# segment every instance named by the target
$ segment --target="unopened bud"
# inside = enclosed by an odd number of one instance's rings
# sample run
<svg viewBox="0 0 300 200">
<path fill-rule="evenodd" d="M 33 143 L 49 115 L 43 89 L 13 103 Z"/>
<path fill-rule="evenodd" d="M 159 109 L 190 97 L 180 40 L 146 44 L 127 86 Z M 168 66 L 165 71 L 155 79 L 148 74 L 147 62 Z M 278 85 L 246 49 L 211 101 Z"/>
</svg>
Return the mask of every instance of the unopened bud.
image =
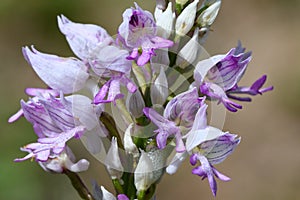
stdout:
<svg viewBox="0 0 300 200">
<path fill-rule="evenodd" d="M 142 96 L 139 90 L 138 89 L 135 93 L 131 94 L 128 95 L 126 103 L 127 108 L 132 115 L 136 118 L 138 118 L 142 116 L 143 114 L 143 109 L 145 106 L 145 104 Z"/>
<path fill-rule="evenodd" d="M 104 163 L 105 163 L 106 166 L 108 171 L 111 176 L 112 179 L 119 179 L 122 177 L 124 169 L 121 162 L 118 150 L 117 138 L 113 137 L 111 142 L 111 146 L 108 152 Z"/>
<path fill-rule="evenodd" d="M 188 33 L 193 26 L 196 15 L 197 9 L 197 5 L 199 1 L 200 0 L 195 0 L 195 1 L 189 4 L 182 12 L 178 17 L 176 21 L 175 27 L 177 35 L 183 36 Z"/>
<path fill-rule="evenodd" d="M 166 0 L 156 0 L 156 8 L 161 9 L 159 10 L 164 10 L 166 7 L 166 2 L 167 4 Z"/>
<path fill-rule="evenodd" d="M 197 23 L 202 27 L 204 27 L 211 26 L 212 24 L 215 20 L 219 11 L 221 5 L 221 1 L 217 1 L 211 5 L 205 10 L 201 13 L 197 19 Z"/>
<path fill-rule="evenodd" d="M 160 73 L 153 84 L 151 86 L 151 100 L 153 105 L 157 104 L 162 105 L 163 105 L 166 100 L 168 96 L 168 84 L 166 75 L 163 67 L 161 67 L 160 72 Z"/>
<path fill-rule="evenodd" d="M 199 30 L 200 29 L 196 28 L 193 36 L 186 45 L 182 48 L 178 54 L 176 62 L 176 65 L 183 69 L 187 67 L 188 65 L 193 64 L 193 63 L 196 59 L 198 52 L 199 47 L 198 40 Z"/>
<path fill-rule="evenodd" d="M 147 152 L 142 152 L 139 162 L 135 171 L 134 176 L 135 185 L 138 191 L 145 191 L 153 184 L 158 181 L 162 176 L 164 172 L 164 167 L 166 163 L 166 161 L 173 149 L 172 147 L 168 146 L 166 148 L 162 150 L 152 149 L 151 151 Z"/>
<path fill-rule="evenodd" d="M 162 12 L 157 11 L 155 16 L 156 20 L 156 24 L 158 27 L 158 31 L 157 35 L 162 37 L 165 38 L 169 38 L 169 37 L 171 34 L 173 29 L 173 25 L 174 17 L 172 10 L 172 2 L 169 2 L 167 9 L 164 12 L 160 11 Z"/>
<path fill-rule="evenodd" d="M 134 129 L 133 125 L 134 125 L 133 123 L 129 125 L 125 132 L 124 137 L 124 146 L 126 153 L 132 154 L 134 158 L 139 156 L 139 152 L 136 146 L 133 142 L 131 136 Z"/>
</svg>

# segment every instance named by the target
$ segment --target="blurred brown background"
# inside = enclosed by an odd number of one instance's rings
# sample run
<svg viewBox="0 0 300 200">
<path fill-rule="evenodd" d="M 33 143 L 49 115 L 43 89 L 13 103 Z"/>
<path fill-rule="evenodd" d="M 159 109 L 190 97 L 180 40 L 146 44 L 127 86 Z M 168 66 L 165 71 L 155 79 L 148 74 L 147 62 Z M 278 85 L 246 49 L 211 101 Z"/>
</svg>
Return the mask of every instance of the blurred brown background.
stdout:
<svg viewBox="0 0 300 200">
<path fill-rule="evenodd" d="M 199 177 L 190 174 L 191 167 L 187 164 L 182 167 L 177 174 L 172 176 L 165 175 L 158 188 L 158 199 L 181 199 L 260 200 L 293 200 L 300 199 L 300 122 L 300 60 L 300 0 L 285 0 L 228 0 L 223 2 L 221 10 L 207 41 L 205 47 L 211 55 L 226 52 L 237 44 L 237 40 L 241 40 L 244 46 L 253 51 L 253 59 L 242 82 L 249 85 L 262 74 L 268 74 L 267 85 L 275 85 L 275 90 L 260 97 L 255 97 L 253 103 L 244 103 L 244 109 L 235 114 L 227 114 L 225 129 L 242 136 L 242 142 L 233 155 L 217 167 L 221 172 L 231 177 L 232 181 L 226 183 L 218 182 L 219 188 L 217 198 L 213 198 L 206 180 L 202 182 Z M 23 199 L 40 200 L 67 199 L 79 199 L 66 177 L 46 173 L 34 162 L 13 163 L 13 159 L 25 155 L 19 151 L 19 147 L 35 140 L 35 136 L 29 123 L 22 119 L 11 125 L 7 123 L 7 118 L 19 108 L 19 100 L 26 97 L 23 92 L 26 87 L 37 87 L 43 85 L 23 58 L 21 52 L 21 46 L 34 44 L 38 50 L 63 56 L 71 56 L 72 54 L 63 36 L 59 31 L 56 24 L 56 15 L 63 14 L 77 22 L 99 24 L 108 30 L 111 35 L 115 34 L 118 26 L 121 22 L 121 14 L 128 7 L 133 6 L 133 1 L 125 0 L 61 0 L 41 1 L 29 0 L 25 1 L 9 0 L 0 0 L 0 60 L 1 66 L 0 81 L 1 95 L 0 114 L 0 199 L 15 200 Z M 95 179 L 107 188 L 111 190 L 111 184 L 103 167 L 93 158 L 89 157 L 93 163 L 90 172 L 81 173 L 89 186 L 91 179 Z M 86 150 L 80 146 L 80 141 L 72 141 L 72 146 L 78 147 L 74 151 L 79 159 L 86 155 Z M 155 4 L 154 0 L 136 1 L 145 9 L 153 11 Z"/>
</svg>

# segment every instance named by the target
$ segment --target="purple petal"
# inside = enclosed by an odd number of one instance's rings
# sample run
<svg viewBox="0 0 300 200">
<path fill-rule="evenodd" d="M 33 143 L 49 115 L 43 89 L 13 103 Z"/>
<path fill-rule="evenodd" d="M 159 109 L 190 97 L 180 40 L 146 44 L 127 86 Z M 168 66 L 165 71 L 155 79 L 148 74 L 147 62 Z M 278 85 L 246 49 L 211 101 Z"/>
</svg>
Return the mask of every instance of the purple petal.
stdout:
<svg viewBox="0 0 300 200">
<path fill-rule="evenodd" d="M 129 198 L 124 194 L 119 194 L 117 197 L 118 200 L 129 200 Z"/>
<path fill-rule="evenodd" d="M 152 55 L 152 53 L 148 51 L 143 50 L 142 54 L 138 57 L 137 61 L 137 65 L 140 66 L 144 66 L 150 59 Z"/>
<path fill-rule="evenodd" d="M 111 80 L 108 81 L 101 87 L 99 91 L 94 98 L 93 102 L 94 104 L 98 104 L 102 102 L 106 96 L 108 92 L 110 86 Z"/>
<path fill-rule="evenodd" d="M 207 176 L 210 187 L 212 192 L 214 196 L 216 196 L 217 190 L 217 184 L 215 179 L 212 174 L 208 174 Z"/>
<path fill-rule="evenodd" d="M 23 117 L 23 111 L 21 108 L 18 112 L 11 116 L 8 120 L 9 123 L 12 123 L 19 119 L 22 115 Z"/>
<path fill-rule="evenodd" d="M 151 42 L 152 41 L 154 46 L 152 47 L 155 49 L 165 48 L 172 47 L 174 44 L 174 42 L 170 40 L 165 39 L 161 37 L 156 36 L 156 37 L 151 38 Z"/>
<path fill-rule="evenodd" d="M 218 171 L 213 167 L 213 171 L 216 177 L 221 180 L 226 182 L 232 180 L 230 178 L 223 174 Z"/>
<path fill-rule="evenodd" d="M 52 120 L 44 106 L 39 103 L 31 102 L 25 103 L 22 99 L 21 102 L 21 106 L 24 113 L 24 117 L 31 123 L 36 126 L 38 125 L 39 127 L 45 134 L 49 132 L 54 132 L 58 133 L 61 132 L 61 128 L 60 130 L 53 122 L 53 120 Z"/>
<path fill-rule="evenodd" d="M 190 164 L 194 166 L 194 164 L 195 166 L 198 160 L 197 155 L 197 154 L 192 154 L 190 157 Z"/>
<path fill-rule="evenodd" d="M 156 139 L 157 145 L 159 149 L 164 149 L 166 147 L 167 139 L 170 135 L 168 132 L 159 132 L 156 137 Z"/>
<path fill-rule="evenodd" d="M 201 178 L 206 178 L 207 176 L 207 175 L 203 169 L 202 170 L 202 166 L 199 166 L 192 169 L 192 174 L 194 174 L 203 177 Z"/>
<path fill-rule="evenodd" d="M 196 88 L 193 88 L 176 96 L 168 103 L 165 109 L 164 113 L 164 117 L 170 120 L 171 121 L 175 121 L 180 122 L 180 125 L 186 127 L 190 128 L 192 125 L 195 118 L 196 113 L 200 107 L 201 101 L 199 101 L 199 98 L 198 93 Z"/>
</svg>

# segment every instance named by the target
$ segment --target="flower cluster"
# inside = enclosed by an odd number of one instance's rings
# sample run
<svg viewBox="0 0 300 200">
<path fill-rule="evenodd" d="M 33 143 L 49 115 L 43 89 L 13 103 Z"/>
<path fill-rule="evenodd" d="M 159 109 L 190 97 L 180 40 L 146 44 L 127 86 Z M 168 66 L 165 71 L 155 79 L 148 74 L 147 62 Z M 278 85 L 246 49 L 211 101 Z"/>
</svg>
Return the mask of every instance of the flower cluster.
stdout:
<svg viewBox="0 0 300 200">
<path fill-rule="evenodd" d="M 232 113 L 243 107 L 234 101 L 252 101 L 249 97 L 236 96 L 236 94 L 258 95 L 269 91 L 274 87 L 262 88 L 266 80 L 266 75 L 262 76 L 249 87 L 238 85 L 251 59 L 251 52 L 246 52 L 240 43 L 226 54 L 213 56 L 207 59 L 203 59 L 200 43 L 203 43 L 218 13 L 221 4 L 220 0 L 205 0 L 201 5 L 198 0 L 191 1 L 176 0 L 174 11 L 172 3 L 164 0 L 157 0 L 154 16 L 137 5 L 124 11 L 123 20 L 119 27 L 116 39 L 111 36 L 100 26 L 73 22 L 63 15 L 57 17 L 59 29 L 64 34 L 69 45 L 76 57 L 61 57 L 40 52 L 33 47 L 23 47 L 23 56 L 38 75 L 47 85 L 49 89 L 27 88 L 25 93 L 32 97 L 27 101 L 21 100 L 21 109 L 8 120 L 12 122 L 23 116 L 31 123 L 38 140 L 25 146 L 20 149 L 28 153 L 25 157 L 16 159 L 17 162 L 33 158 L 47 171 L 66 174 L 73 180 L 70 174 L 88 170 L 89 162 L 83 158 L 77 162 L 67 142 L 74 138 L 81 138 L 91 154 L 104 156 L 96 157 L 104 163 L 116 189 L 116 196 L 94 183 L 93 194 L 83 192 L 76 187 L 82 198 L 99 200 L 114 199 L 152 199 L 155 195 L 155 187 L 164 173 L 174 174 L 186 157 L 190 157 L 190 164 L 195 166 L 191 173 L 207 179 L 214 197 L 217 191 L 216 178 L 226 182 L 231 179 L 218 171 L 214 166 L 225 160 L 235 149 L 240 142 L 240 137 L 209 125 L 207 118 L 208 108 L 207 102 L 216 100 Z M 183 80 L 187 85 L 177 83 Z M 117 109 L 117 114 L 111 111 Z"/>
</svg>

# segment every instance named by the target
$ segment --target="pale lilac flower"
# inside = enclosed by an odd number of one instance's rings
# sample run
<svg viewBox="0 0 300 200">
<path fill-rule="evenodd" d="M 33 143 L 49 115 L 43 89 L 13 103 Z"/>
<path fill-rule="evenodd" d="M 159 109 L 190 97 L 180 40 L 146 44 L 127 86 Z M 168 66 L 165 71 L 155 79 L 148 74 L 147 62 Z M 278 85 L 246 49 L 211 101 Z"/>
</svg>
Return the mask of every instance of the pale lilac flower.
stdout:
<svg viewBox="0 0 300 200">
<path fill-rule="evenodd" d="M 170 121 L 162 116 L 153 109 L 151 108 L 144 108 L 143 110 L 145 115 L 159 128 L 154 132 L 157 133 L 156 138 L 157 145 L 159 149 L 163 149 L 165 148 L 167 144 L 167 140 L 170 136 L 174 135 L 176 140 L 176 151 L 181 152 L 185 150 L 185 146 L 184 145 L 181 134 L 180 129 L 174 122 Z"/>
<path fill-rule="evenodd" d="M 23 47 L 23 54 L 28 63 L 29 63 L 40 78 L 51 88 L 55 90 L 61 91 L 66 94 L 70 93 L 75 92 L 83 88 L 89 76 L 87 72 L 87 66 L 81 61 L 75 58 L 67 58 L 59 57 L 55 55 L 41 53 L 32 47 L 32 50 L 28 47 Z"/>
<path fill-rule="evenodd" d="M 194 74 L 195 84 L 200 87 L 200 91 L 204 94 L 223 103 L 226 108 L 233 112 L 235 112 L 243 107 L 229 99 L 230 98 L 242 101 L 251 101 L 251 98 L 247 97 L 236 97 L 230 94 L 233 93 L 241 93 L 253 95 L 260 94 L 271 90 L 273 89 L 272 85 L 271 87 L 261 89 L 266 80 L 266 75 L 257 80 L 250 88 L 246 87 L 240 87 L 237 85 L 246 70 L 247 66 L 251 59 L 251 52 L 245 52 L 245 48 L 242 48 L 240 41 L 237 47 L 232 49 L 225 55 L 220 55 L 214 56 L 209 59 L 201 61 L 197 64 Z"/>
<path fill-rule="evenodd" d="M 132 52 L 128 57 L 128 59 L 137 60 L 137 65 L 141 66 L 145 65 L 155 54 L 154 50 L 156 49 L 169 47 L 173 45 L 173 42 L 169 40 L 156 36 L 157 32 L 157 28 L 153 17 L 151 13 L 143 10 L 135 3 L 136 8 L 131 8 L 126 10 L 123 14 L 123 21 L 118 30 L 118 39 L 124 46 L 126 48 Z"/>
<path fill-rule="evenodd" d="M 191 128 L 197 112 L 200 107 L 203 100 L 201 97 L 200 99 L 196 88 L 193 88 L 189 90 L 178 95 L 169 102 L 166 106 L 164 113 L 164 117 L 169 120 L 172 121 L 176 122 L 176 124 L 186 128 Z"/>
<path fill-rule="evenodd" d="M 29 154 L 23 158 L 17 159 L 15 159 L 16 162 L 23 161 L 33 157 L 38 161 L 44 162 L 48 160 L 50 155 L 58 155 L 65 149 L 67 141 L 74 137 L 79 138 L 83 133 L 86 127 L 82 126 L 78 126 L 76 127 L 60 133 L 55 136 L 51 137 L 49 137 L 39 138 L 37 142 L 26 145 L 25 147 L 21 148 L 22 151 L 26 151 L 30 153 Z"/>
<path fill-rule="evenodd" d="M 214 164 L 218 164 L 225 160 L 234 150 L 239 143 L 241 138 L 236 138 L 236 135 L 227 132 L 223 132 L 218 129 L 207 125 L 207 121 L 206 116 L 207 105 L 203 102 L 201 107 L 197 112 L 193 126 L 189 133 L 185 136 L 186 138 L 186 152 L 178 153 L 173 159 L 170 165 L 166 168 L 167 173 L 171 174 L 175 173 L 182 162 L 187 156 L 187 153 L 191 155 L 190 162 L 192 165 L 196 165 L 198 160 L 202 165 L 193 169 L 191 173 L 201 176 L 204 180 L 204 178 L 208 178 L 209 183 L 214 196 L 216 195 L 217 187 L 214 177 L 215 176 L 223 181 L 229 181 L 230 179 L 216 170 L 213 166 Z"/>
<path fill-rule="evenodd" d="M 112 38 L 103 28 L 96 25 L 75 23 L 71 21 L 64 16 L 60 16 L 58 20 L 59 27 L 61 31 L 65 36 L 73 52 L 88 66 L 92 69 L 95 74 L 104 79 L 111 78 L 102 87 L 95 97 L 94 102 L 96 104 L 110 102 L 114 101 L 119 98 L 123 97 L 119 90 L 120 88 L 120 84 L 124 84 L 128 86 L 129 92 L 134 92 L 137 87 L 133 84 L 128 77 L 130 74 L 132 62 L 126 59 L 129 54 L 129 52 L 116 46 Z M 108 91 L 109 93 L 107 99 L 104 99 Z"/>
<path fill-rule="evenodd" d="M 171 136 L 175 136 L 176 142 L 176 152 L 184 152 L 185 148 L 182 138 L 182 133 L 185 132 L 185 129 L 190 129 L 196 114 L 197 110 L 200 108 L 201 98 L 198 97 L 197 89 L 193 88 L 186 92 L 180 94 L 171 100 L 167 105 L 162 116 L 153 109 L 151 108 L 144 108 L 144 114 L 159 128 L 155 131 L 157 134 L 156 139 L 158 148 L 161 149 L 165 148 L 167 143 L 167 139 Z"/>
<path fill-rule="evenodd" d="M 21 159 L 16 159 L 16 161 L 22 161 L 34 157 L 39 161 L 44 162 L 48 160 L 49 156 L 53 157 L 53 156 L 58 155 L 65 149 L 67 141 L 74 137 L 78 138 L 85 132 L 89 133 L 93 139 L 93 141 L 88 141 L 89 147 L 91 149 L 95 149 L 94 146 L 99 146 L 96 150 L 96 152 L 102 143 L 100 137 L 106 136 L 103 125 L 100 124 L 96 112 L 92 107 L 91 101 L 86 97 L 79 95 L 74 95 L 64 98 L 62 92 L 60 98 L 56 98 L 46 93 L 42 93 L 38 96 L 34 97 L 27 102 L 21 100 L 21 111 L 17 112 L 20 113 L 33 125 L 34 130 L 38 137 L 38 141 L 27 145 L 21 150 L 29 152 L 28 155 Z M 33 94 L 39 92 L 45 92 L 44 90 L 40 89 L 35 90 L 33 89 L 28 90 Z M 14 115 L 9 121 L 15 120 L 18 118 Z M 98 136 L 98 140 L 94 140 L 96 135 Z"/>
</svg>

